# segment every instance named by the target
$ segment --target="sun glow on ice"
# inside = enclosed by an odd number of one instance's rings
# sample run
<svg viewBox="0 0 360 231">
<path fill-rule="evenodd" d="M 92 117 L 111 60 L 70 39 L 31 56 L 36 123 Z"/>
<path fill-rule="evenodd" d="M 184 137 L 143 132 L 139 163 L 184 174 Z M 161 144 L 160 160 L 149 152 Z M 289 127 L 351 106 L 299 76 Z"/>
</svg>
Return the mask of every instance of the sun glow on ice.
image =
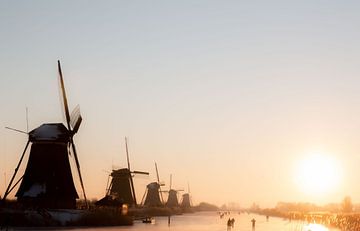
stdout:
<svg viewBox="0 0 360 231">
<path fill-rule="evenodd" d="M 305 226 L 304 226 L 303 230 L 306 231 L 328 231 L 329 229 L 319 224 L 310 224 Z"/>
</svg>

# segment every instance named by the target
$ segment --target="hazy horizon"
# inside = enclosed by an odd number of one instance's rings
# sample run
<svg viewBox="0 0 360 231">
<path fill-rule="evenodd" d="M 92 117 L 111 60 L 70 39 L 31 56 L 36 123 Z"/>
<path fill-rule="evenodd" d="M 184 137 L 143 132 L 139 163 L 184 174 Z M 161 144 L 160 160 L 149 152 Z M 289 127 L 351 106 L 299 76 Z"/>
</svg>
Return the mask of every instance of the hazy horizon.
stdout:
<svg viewBox="0 0 360 231">
<path fill-rule="evenodd" d="M 135 177 L 138 201 L 142 198 L 147 183 L 156 180 L 154 161 L 158 164 L 161 180 L 169 184 L 169 176 L 173 174 L 173 187 L 186 190 L 189 181 L 192 198 L 195 204 L 203 201 L 220 205 L 230 202 L 236 202 L 245 207 L 255 202 L 262 207 L 273 207 L 278 201 L 323 203 L 340 202 L 346 196 L 350 196 L 355 204 L 360 202 L 359 170 L 360 156 L 360 90 L 359 45 L 360 3 L 356 1 L 303 1 L 299 2 L 277 1 L 200 1 L 175 2 L 159 1 L 109 1 L 105 2 L 77 1 L 49 2 L 45 1 L 23 2 L 1 1 L 0 16 L 0 102 L 2 109 L 0 116 L 0 127 L 9 126 L 26 131 L 25 107 L 29 109 L 29 131 L 45 122 L 65 122 L 58 87 L 57 59 L 61 60 L 70 109 L 80 104 L 83 120 L 79 132 L 74 139 L 77 146 L 81 168 L 88 197 L 99 199 L 104 196 L 108 173 L 114 167 L 126 167 L 124 136 L 128 137 L 132 170 L 149 171 L 150 177 Z M 0 192 L 2 196 L 19 159 L 28 136 L 0 128 Z M 72 172 L 80 196 L 77 173 Z M 28 154 L 20 170 L 25 168 Z"/>
</svg>

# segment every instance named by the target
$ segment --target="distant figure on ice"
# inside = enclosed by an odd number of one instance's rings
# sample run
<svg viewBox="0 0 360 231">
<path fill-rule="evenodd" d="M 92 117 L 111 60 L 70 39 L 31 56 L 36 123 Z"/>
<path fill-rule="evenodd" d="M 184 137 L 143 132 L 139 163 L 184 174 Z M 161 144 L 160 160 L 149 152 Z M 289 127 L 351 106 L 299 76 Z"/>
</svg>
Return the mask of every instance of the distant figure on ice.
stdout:
<svg viewBox="0 0 360 231">
<path fill-rule="evenodd" d="M 266 220 L 268 223 L 269 219 L 269 215 L 266 215 Z"/>
<path fill-rule="evenodd" d="M 255 226 L 256 220 L 254 218 L 251 220 L 252 224 L 252 230 L 255 230 Z"/>
<path fill-rule="evenodd" d="M 234 218 L 230 219 L 230 217 L 227 222 L 227 230 L 232 230 L 230 229 L 234 227 L 235 219 Z"/>
<path fill-rule="evenodd" d="M 230 217 L 227 222 L 227 231 L 230 231 L 231 229 L 231 222 Z"/>
</svg>

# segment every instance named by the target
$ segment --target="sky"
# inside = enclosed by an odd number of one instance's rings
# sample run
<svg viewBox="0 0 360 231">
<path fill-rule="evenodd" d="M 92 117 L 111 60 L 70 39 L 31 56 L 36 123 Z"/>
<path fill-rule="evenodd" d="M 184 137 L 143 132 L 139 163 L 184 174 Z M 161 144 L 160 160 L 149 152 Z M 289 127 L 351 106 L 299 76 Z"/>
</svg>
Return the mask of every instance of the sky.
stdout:
<svg viewBox="0 0 360 231">
<path fill-rule="evenodd" d="M 138 201 L 143 196 L 146 184 L 156 180 L 154 161 L 158 163 L 160 178 L 168 184 L 171 173 L 173 177 L 173 187 L 187 191 L 188 181 L 194 204 L 204 201 L 220 205 L 233 201 L 245 207 L 255 202 L 262 207 L 275 206 L 278 201 L 326 203 L 339 202 L 347 195 L 355 202 L 360 202 L 359 170 L 360 156 L 360 77 L 360 29 L 360 3 L 356 1 L 313 0 L 309 1 L 119 1 L 12 1 L 0 0 L 0 152 L 0 193 L 3 194 L 27 140 L 27 136 L 4 129 L 8 126 L 26 131 L 26 108 L 28 108 L 29 131 L 47 122 L 65 122 L 58 87 L 57 59 L 61 60 L 70 109 L 80 104 L 83 120 L 79 132 L 74 138 L 77 148 L 86 191 L 89 198 L 100 198 L 104 196 L 108 174 L 113 168 L 126 167 L 124 136 L 128 137 L 132 170 L 149 171 L 149 177 L 135 176 Z M 314 153 L 319 153 L 335 163 L 331 170 L 340 180 L 331 188 L 318 194 L 305 189 L 298 183 L 297 167 Z M 74 170 L 73 175 L 78 187 L 78 177 Z M 26 161 L 19 169 L 24 172 Z"/>
</svg>

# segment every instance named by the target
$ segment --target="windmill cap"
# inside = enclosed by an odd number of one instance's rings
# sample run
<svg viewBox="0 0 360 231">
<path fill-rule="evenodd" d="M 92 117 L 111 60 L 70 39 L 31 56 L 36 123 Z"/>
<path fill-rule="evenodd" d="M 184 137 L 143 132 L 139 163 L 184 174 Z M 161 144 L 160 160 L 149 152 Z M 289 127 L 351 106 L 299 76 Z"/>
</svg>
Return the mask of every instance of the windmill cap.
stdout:
<svg viewBox="0 0 360 231">
<path fill-rule="evenodd" d="M 131 173 L 128 168 L 121 168 L 123 169 L 114 170 L 112 171 L 111 176 L 114 177 L 129 177 L 129 176 Z"/>
<path fill-rule="evenodd" d="M 160 187 L 160 185 L 156 182 L 151 182 L 153 183 L 149 183 L 147 186 L 148 189 L 159 189 Z"/>
<path fill-rule="evenodd" d="M 70 140 L 70 133 L 66 127 L 61 123 L 50 123 L 46 124 L 43 124 L 29 133 L 29 140 L 32 142 L 43 142 L 41 141 L 48 142 L 59 142 L 68 143 Z"/>
</svg>

